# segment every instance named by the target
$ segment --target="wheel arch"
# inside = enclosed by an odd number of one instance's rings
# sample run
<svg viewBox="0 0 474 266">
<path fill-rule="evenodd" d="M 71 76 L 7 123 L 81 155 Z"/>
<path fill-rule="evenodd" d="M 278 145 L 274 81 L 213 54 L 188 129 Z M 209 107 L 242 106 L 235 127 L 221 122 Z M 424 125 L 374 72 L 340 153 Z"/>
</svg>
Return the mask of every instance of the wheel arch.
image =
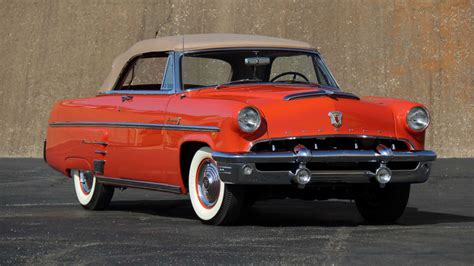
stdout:
<svg viewBox="0 0 474 266">
<path fill-rule="evenodd" d="M 200 141 L 187 141 L 183 143 L 182 143 L 180 147 L 179 157 L 180 161 L 180 169 L 181 177 L 183 184 L 186 189 L 187 192 L 188 190 L 188 185 L 189 171 L 194 154 L 200 149 L 204 147 L 212 147 L 208 143 Z"/>
<path fill-rule="evenodd" d="M 67 176 L 71 177 L 71 170 L 76 169 L 82 170 L 86 170 L 93 171 L 92 164 L 91 166 L 90 162 L 83 158 L 75 157 L 69 157 L 71 158 L 66 158 L 65 163 L 65 167 L 64 174 L 68 175 Z"/>
</svg>

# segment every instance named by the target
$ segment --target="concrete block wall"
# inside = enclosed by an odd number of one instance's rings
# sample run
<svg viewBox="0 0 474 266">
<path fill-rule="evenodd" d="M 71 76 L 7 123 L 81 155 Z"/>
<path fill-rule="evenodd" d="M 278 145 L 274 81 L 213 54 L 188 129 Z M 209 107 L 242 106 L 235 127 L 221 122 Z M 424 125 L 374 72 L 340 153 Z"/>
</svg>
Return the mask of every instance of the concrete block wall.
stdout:
<svg viewBox="0 0 474 266">
<path fill-rule="evenodd" d="M 433 122 L 427 137 L 427 147 L 436 150 L 441 157 L 474 157 L 474 61 L 473 54 L 474 33 L 473 22 L 474 2 L 470 0 L 450 0 L 442 1 L 328 0 L 309 1 L 295 0 L 216 0 L 208 1 L 188 0 L 165 1 L 137 0 L 0 0 L 0 157 L 40 157 L 50 108 L 57 99 L 93 96 L 109 71 L 113 58 L 137 41 L 154 37 L 156 33 L 160 36 L 195 33 L 225 32 L 268 35 L 305 41 L 319 47 L 343 89 L 362 95 L 372 95 L 405 98 L 426 104 L 431 111 Z"/>
</svg>

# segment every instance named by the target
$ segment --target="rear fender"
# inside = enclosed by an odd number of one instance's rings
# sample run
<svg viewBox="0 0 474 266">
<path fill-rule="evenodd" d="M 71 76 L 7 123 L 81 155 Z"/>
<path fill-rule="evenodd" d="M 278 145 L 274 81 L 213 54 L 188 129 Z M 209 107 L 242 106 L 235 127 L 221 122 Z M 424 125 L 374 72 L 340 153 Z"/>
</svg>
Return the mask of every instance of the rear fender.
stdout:
<svg viewBox="0 0 474 266">
<path fill-rule="evenodd" d="M 81 158 L 72 157 L 65 159 L 65 169 L 63 173 L 68 176 L 71 177 L 70 172 L 73 169 L 77 169 L 93 171 L 92 165 L 85 159 Z"/>
</svg>

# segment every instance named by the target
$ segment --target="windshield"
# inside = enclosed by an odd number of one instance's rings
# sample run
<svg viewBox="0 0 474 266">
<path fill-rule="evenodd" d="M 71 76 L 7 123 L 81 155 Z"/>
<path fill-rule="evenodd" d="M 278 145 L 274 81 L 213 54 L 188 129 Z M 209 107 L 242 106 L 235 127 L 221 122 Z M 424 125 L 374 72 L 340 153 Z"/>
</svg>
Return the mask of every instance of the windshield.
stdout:
<svg viewBox="0 0 474 266">
<path fill-rule="evenodd" d="M 262 50 L 233 50 L 231 51 L 216 51 L 200 53 L 194 53 L 184 54 L 181 61 L 181 68 L 183 88 L 184 90 L 227 85 L 245 83 L 311 84 L 315 84 L 330 87 L 337 87 L 336 83 L 333 79 L 327 68 L 317 53 L 310 52 L 296 51 Z"/>
</svg>

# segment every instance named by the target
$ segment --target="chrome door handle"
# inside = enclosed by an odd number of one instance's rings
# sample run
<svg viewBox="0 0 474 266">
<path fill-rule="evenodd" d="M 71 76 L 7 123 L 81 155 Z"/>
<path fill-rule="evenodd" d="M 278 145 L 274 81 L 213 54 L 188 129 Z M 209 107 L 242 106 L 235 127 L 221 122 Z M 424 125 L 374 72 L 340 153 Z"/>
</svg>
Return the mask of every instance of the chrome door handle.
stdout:
<svg viewBox="0 0 474 266">
<path fill-rule="evenodd" d="M 123 102 L 128 101 L 133 99 L 133 96 L 127 95 L 121 97 L 122 101 Z"/>
</svg>

